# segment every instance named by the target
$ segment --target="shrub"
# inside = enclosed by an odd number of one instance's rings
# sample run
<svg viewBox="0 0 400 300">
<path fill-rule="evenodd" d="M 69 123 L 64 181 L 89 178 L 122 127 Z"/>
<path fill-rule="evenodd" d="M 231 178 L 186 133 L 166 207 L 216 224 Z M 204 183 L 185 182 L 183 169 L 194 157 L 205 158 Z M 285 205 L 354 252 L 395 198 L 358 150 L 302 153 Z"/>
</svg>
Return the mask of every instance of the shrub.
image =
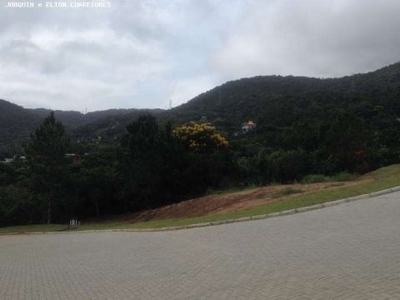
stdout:
<svg viewBox="0 0 400 300">
<path fill-rule="evenodd" d="M 344 181 L 348 181 L 355 180 L 358 176 L 359 175 L 349 173 L 347 172 L 341 172 L 337 174 L 330 177 L 330 181 L 337 181 L 341 182 Z"/>
<path fill-rule="evenodd" d="M 324 182 L 328 181 L 329 178 L 321 174 L 309 174 L 302 179 L 301 183 L 305 184 L 309 184 L 314 183 Z"/>
</svg>

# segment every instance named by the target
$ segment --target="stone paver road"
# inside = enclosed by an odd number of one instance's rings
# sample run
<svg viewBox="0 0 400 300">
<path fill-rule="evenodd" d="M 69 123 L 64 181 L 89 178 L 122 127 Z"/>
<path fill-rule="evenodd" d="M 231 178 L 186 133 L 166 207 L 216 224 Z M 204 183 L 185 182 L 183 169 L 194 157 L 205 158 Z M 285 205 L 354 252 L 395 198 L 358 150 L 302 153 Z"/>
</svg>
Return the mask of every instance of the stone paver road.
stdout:
<svg viewBox="0 0 400 300">
<path fill-rule="evenodd" d="M 270 219 L 179 231 L 147 233 L 87 233 L 32 235 L 0 236 L 0 300 L 34 299 L 181 299 L 284 299 L 400 299 L 400 192 L 381 196 L 303 213 Z"/>
</svg>

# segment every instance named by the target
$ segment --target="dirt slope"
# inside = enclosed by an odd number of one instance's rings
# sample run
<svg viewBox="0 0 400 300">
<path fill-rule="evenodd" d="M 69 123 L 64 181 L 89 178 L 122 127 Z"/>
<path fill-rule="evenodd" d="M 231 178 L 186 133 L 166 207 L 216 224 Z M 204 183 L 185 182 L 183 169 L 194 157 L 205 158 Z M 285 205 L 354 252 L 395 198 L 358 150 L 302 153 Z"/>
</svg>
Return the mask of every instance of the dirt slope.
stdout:
<svg viewBox="0 0 400 300">
<path fill-rule="evenodd" d="M 178 218 L 184 218 L 201 216 L 228 213 L 252 208 L 272 202 L 277 201 L 303 193 L 325 189 L 334 189 L 340 187 L 359 184 L 366 180 L 357 181 L 343 182 L 334 182 L 307 184 L 276 185 L 261 187 L 255 189 L 218 195 L 211 195 L 199 198 L 189 200 L 179 203 L 152 210 L 143 211 L 135 214 L 129 217 L 129 222 L 140 222 L 152 220 L 156 220 Z"/>
</svg>

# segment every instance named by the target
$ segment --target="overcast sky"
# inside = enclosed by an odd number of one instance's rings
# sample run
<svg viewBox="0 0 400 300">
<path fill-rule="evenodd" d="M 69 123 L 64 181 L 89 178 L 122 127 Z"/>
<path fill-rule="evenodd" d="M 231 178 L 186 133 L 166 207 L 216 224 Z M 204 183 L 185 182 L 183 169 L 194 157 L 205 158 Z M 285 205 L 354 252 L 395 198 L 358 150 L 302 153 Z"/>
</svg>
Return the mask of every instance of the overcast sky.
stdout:
<svg viewBox="0 0 400 300">
<path fill-rule="evenodd" d="M 387 65 L 400 61 L 400 0 L 126 0 L 94 1 L 88 4 L 105 7 L 75 7 L 87 3 L 79 0 L 72 1 L 48 2 L 64 4 L 68 7 L 46 7 L 46 1 L 33 0 L 34 7 L 27 8 L 6 7 L 23 5 L 23 1 L 0 1 L 0 99 L 4 99 L 25 107 L 85 111 L 102 110 L 112 108 L 168 108 L 170 102 L 175 107 L 202 93 L 230 80 L 261 75 L 293 75 L 319 77 L 336 77 L 372 71 Z"/>
</svg>

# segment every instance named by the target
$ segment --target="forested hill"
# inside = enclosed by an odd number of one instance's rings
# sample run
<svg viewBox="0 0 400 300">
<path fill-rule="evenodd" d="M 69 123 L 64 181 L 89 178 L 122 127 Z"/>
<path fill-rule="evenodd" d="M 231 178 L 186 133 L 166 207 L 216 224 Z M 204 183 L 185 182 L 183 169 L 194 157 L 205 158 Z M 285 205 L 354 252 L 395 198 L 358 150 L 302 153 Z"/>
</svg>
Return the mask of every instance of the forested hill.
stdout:
<svg viewBox="0 0 400 300">
<path fill-rule="evenodd" d="M 41 117 L 24 108 L 0 99 L 0 155 L 5 152 L 9 152 L 18 151 L 22 141 L 25 141 L 29 137 L 29 133 L 40 123 Z"/>
<path fill-rule="evenodd" d="M 47 109 L 27 109 L 4 100 L 0 99 L 0 156 L 10 156 L 21 152 L 21 146 L 29 140 L 29 136 L 42 121 L 46 117 L 50 114 L 51 110 Z M 69 135 L 74 137 L 79 136 L 83 136 L 87 138 L 95 138 L 100 132 L 110 128 L 118 128 L 118 133 L 124 132 L 125 125 L 143 113 L 155 113 L 161 110 L 120 109 L 109 109 L 111 110 L 92 112 L 85 114 L 74 111 L 55 111 L 56 118 L 63 123 Z M 124 122 L 120 126 L 120 121 Z"/>
<path fill-rule="evenodd" d="M 26 161 L 17 159 L 12 163 L 0 163 L 0 225 L 35 223 L 55 221 L 64 222 L 75 215 L 80 219 L 133 212 L 155 208 L 203 195 L 209 191 L 279 182 L 283 183 L 321 180 L 321 176 L 347 173 L 364 173 L 383 166 L 400 163 L 400 63 L 373 72 L 334 79 L 321 79 L 301 77 L 261 76 L 229 82 L 196 97 L 187 103 L 170 110 L 113 110 L 88 114 L 73 112 L 56 112 L 52 114 L 45 110 L 29 110 L 0 100 L 0 146 L 13 150 L 23 141 L 28 142 L 25 152 Z M 29 135 L 39 123 L 41 125 L 30 140 Z M 43 122 L 38 122 L 47 115 Z"/>
<path fill-rule="evenodd" d="M 55 115 L 65 126 L 69 134 L 74 138 L 91 138 L 101 135 L 114 137 L 125 133 L 126 126 L 140 115 L 146 113 L 152 113 L 161 121 L 171 120 L 177 125 L 191 121 L 197 121 L 204 117 L 229 138 L 237 134 L 243 122 L 251 120 L 257 124 L 258 139 L 277 135 L 281 131 L 306 123 L 316 127 L 325 126 L 344 113 L 352 114 L 367 120 L 376 117 L 377 108 L 391 118 L 400 116 L 400 62 L 373 72 L 331 79 L 323 79 L 288 76 L 260 76 L 231 81 L 202 94 L 194 98 L 185 104 L 167 111 L 161 110 L 112 110 L 82 114 L 78 112 L 70 112 L 56 111 Z M 42 109 L 28 109 L 0 100 L 0 154 L 15 152 L 22 143 L 27 141 L 30 133 L 50 111 Z M 276 138 L 267 140 L 273 146 L 282 142 Z"/>
<path fill-rule="evenodd" d="M 228 138 L 232 155 L 241 168 L 243 177 L 251 182 L 288 181 L 301 178 L 304 174 L 315 173 L 327 174 L 346 170 L 352 172 L 365 172 L 372 169 L 400 161 L 400 62 L 372 72 L 337 78 L 323 79 L 288 76 L 260 76 L 228 82 L 196 97 L 186 104 L 169 111 L 169 118 L 177 120 L 178 124 L 192 120 L 197 121 L 205 118 Z M 252 120 L 257 125 L 252 130 L 244 132 L 241 128 L 243 123 Z"/>
<path fill-rule="evenodd" d="M 392 113 L 400 116 L 400 62 L 373 72 L 332 79 L 323 79 L 288 76 L 260 76 L 232 81 L 224 84 L 198 96 L 187 103 L 173 110 L 169 113 L 181 122 L 200 119 L 204 115 L 210 121 L 214 121 L 221 125 L 230 132 L 237 130 L 241 123 L 250 119 L 262 126 L 287 126 L 298 121 L 324 121 L 335 117 L 337 110 L 355 110 L 357 114 L 364 112 L 359 110 L 370 109 L 377 105 L 383 106 Z"/>
</svg>

